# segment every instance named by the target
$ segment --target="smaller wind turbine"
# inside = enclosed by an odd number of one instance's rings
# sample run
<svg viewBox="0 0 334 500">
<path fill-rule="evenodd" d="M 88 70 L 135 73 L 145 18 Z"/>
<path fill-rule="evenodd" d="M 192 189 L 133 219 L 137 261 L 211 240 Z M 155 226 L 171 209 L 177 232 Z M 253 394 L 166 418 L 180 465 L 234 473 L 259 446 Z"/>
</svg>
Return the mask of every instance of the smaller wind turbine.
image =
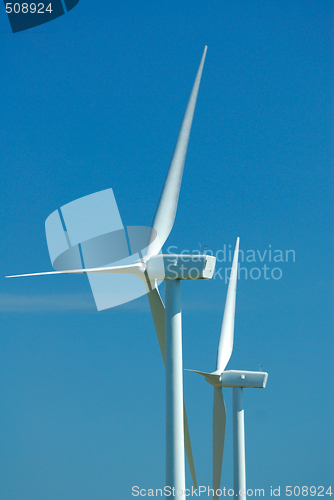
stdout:
<svg viewBox="0 0 334 500">
<path fill-rule="evenodd" d="M 207 382 L 214 386 L 213 419 L 213 481 L 214 499 L 218 499 L 220 495 L 219 491 L 220 487 L 226 424 L 226 409 L 221 387 L 233 387 L 233 453 L 234 475 L 234 498 L 242 496 L 242 500 L 246 498 L 245 440 L 244 429 L 243 388 L 265 388 L 269 373 L 261 372 L 233 370 L 224 371 L 232 353 L 234 336 L 234 326 L 238 264 L 239 238 L 237 238 L 224 312 L 218 349 L 216 371 L 209 373 L 191 370 L 204 376 Z"/>
</svg>

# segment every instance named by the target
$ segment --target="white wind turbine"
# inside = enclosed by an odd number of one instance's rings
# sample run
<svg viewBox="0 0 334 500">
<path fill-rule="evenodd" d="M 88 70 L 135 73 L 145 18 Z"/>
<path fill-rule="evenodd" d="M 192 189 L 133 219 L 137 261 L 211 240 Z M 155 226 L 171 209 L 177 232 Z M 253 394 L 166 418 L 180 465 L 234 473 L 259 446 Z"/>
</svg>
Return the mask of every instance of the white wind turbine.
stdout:
<svg viewBox="0 0 334 500">
<path fill-rule="evenodd" d="M 237 240 L 232 265 L 223 318 L 218 348 L 216 370 L 210 373 L 191 370 L 204 376 L 207 382 L 214 386 L 213 419 L 213 498 L 218 499 L 221 494 L 220 486 L 226 423 L 226 409 L 221 387 L 233 387 L 233 457 L 234 479 L 234 495 L 235 499 L 239 498 L 246 499 L 246 476 L 243 394 L 243 388 L 265 388 L 268 376 L 267 372 L 260 372 L 233 370 L 224 371 L 231 356 L 233 348 L 236 295 L 239 245 L 239 237 Z"/>
<path fill-rule="evenodd" d="M 104 273 L 129 274 L 142 279 L 145 284 L 162 355 L 166 369 L 166 485 L 182 493 L 177 496 L 184 499 L 185 479 L 184 446 L 186 452 L 195 487 L 197 487 L 188 427 L 183 398 L 182 336 L 180 294 L 180 279 L 211 279 L 215 264 L 215 258 L 208 255 L 158 255 L 170 233 L 174 223 L 191 127 L 206 53 L 207 47 L 205 47 L 185 113 L 160 199 L 154 219 L 147 249 L 142 258 L 128 265 L 109 266 L 78 269 L 69 269 L 58 271 L 11 276 L 10 277 L 57 274 Z M 165 280 L 165 295 L 166 307 L 164 306 L 157 287 L 157 280 Z"/>
</svg>

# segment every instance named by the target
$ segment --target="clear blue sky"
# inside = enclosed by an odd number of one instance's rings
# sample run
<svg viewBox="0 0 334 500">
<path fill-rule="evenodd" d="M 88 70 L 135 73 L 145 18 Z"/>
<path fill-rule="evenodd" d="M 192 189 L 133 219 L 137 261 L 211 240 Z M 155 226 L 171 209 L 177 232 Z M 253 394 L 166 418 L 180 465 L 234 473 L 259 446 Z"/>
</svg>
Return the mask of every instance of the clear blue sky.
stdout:
<svg viewBox="0 0 334 500">
<path fill-rule="evenodd" d="M 175 225 L 166 245 L 194 251 L 205 244 L 215 254 L 240 238 L 241 250 L 267 251 L 264 262 L 244 262 L 249 274 L 238 282 L 234 352 L 227 368 L 257 370 L 260 364 L 270 373 L 266 390 L 245 390 L 247 487 L 265 489 L 268 497 L 272 486 L 329 486 L 333 476 L 333 401 L 332 238 L 333 50 L 333 14 L 330 1 L 240 1 L 98 2 L 81 1 L 72 11 L 48 24 L 13 35 L 4 8 L 0 8 L 1 72 L 1 275 L 52 270 L 45 241 L 44 222 L 51 212 L 76 198 L 112 187 L 125 225 L 150 226 L 204 44 L 209 47 L 196 109 Z M 164 370 L 146 297 L 97 314 L 86 276 L 53 276 L 0 281 L 0 441 L 0 499 L 10 500 L 130 500 L 132 485 L 148 488 L 163 487 L 165 471 L 165 435 Z M 184 368 L 213 371 L 227 285 L 217 274 L 215 281 L 182 283 L 184 350 Z M 185 371 L 185 396 L 198 480 L 200 485 L 211 485 L 212 388 L 200 377 Z M 232 452 L 231 390 L 225 390 L 228 417 L 222 486 L 233 487 Z M 264 266 L 280 268 L 282 279 L 250 279 L 250 271 Z M 295 261 L 274 263 L 268 261 L 269 250 L 295 251 Z M 227 263 L 216 263 L 223 276 Z"/>
</svg>

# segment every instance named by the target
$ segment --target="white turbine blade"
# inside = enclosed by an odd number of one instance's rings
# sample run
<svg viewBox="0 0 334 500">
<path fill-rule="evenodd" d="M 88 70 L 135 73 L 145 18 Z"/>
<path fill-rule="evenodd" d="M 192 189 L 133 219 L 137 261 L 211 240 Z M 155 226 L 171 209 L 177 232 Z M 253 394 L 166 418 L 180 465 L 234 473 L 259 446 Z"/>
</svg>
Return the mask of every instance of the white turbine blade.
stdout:
<svg viewBox="0 0 334 500">
<path fill-rule="evenodd" d="M 231 272 L 227 294 L 224 312 L 219 343 L 218 347 L 217 366 L 216 373 L 222 373 L 226 366 L 231 356 L 233 347 L 234 329 L 235 308 L 236 298 L 237 277 L 239 242 L 239 238 L 237 238 L 234 254 Z"/>
<path fill-rule="evenodd" d="M 204 50 L 191 93 L 182 123 L 177 140 L 161 196 L 159 202 L 152 226 L 157 233 L 158 237 L 154 243 L 151 237 L 151 243 L 146 258 L 150 258 L 153 255 L 157 255 L 167 239 L 172 229 L 174 223 L 178 202 L 185 160 L 196 102 L 207 49 L 206 45 Z"/>
<path fill-rule="evenodd" d="M 165 364 L 165 307 L 160 296 L 158 288 L 154 288 L 146 295 L 148 296 L 151 312 L 158 340 L 160 349 L 164 364 Z"/>
<path fill-rule="evenodd" d="M 164 364 L 165 364 L 165 307 L 163 303 L 157 287 L 153 288 L 151 286 L 151 290 L 147 294 L 153 319 L 158 340 Z M 188 462 L 194 486 L 197 490 L 197 482 L 195 469 L 190 438 L 190 436 L 187 418 L 185 405 L 183 402 L 184 416 L 184 444 Z"/>
<path fill-rule="evenodd" d="M 120 266 L 111 266 L 95 268 L 68 270 L 48 272 L 36 273 L 18 275 L 6 276 L 6 278 L 24 277 L 31 276 L 51 275 L 68 274 L 74 274 L 97 273 L 113 273 L 128 274 L 132 274 L 143 279 L 144 277 L 145 265 L 142 263 L 135 263 L 135 264 Z"/>
<path fill-rule="evenodd" d="M 214 387 L 213 419 L 213 485 L 214 493 L 213 498 L 218 499 L 216 492 L 220 487 L 223 456 L 226 421 L 226 410 L 222 392 L 222 389 L 218 387 Z"/>
<path fill-rule="evenodd" d="M 184 443 L 187 459 L 193 482 L 194 487 L 196 490 L 198 486 L 197 483 L 196 475 L 192 450 L 189 430 L 185 404 L 183 400 L 184 420 Z"/>
</svg>

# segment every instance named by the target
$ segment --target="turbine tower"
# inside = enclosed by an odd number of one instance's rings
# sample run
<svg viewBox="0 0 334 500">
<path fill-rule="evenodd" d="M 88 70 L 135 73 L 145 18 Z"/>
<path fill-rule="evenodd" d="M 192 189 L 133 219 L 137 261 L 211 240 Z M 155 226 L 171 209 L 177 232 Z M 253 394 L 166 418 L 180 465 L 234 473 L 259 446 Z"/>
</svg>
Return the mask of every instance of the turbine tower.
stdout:
<svg viewBox="0 0 334 500">
<path fill-rule="evenodd" d="M 216 370 L 210 373 L 191 370 L 205 377 L 206 381 L 214 386 L 213 419 L 213 498 L 218 499 L 221 494 L 220 488 L 226 423 L 226 409 L 221 387 L 233 387 L 233 458 L 234 480 L 234 499 L 246 500 L 246 477 L 245 454 L 244 416 L 243 397 L 243 388 L 265 388 L 268 376 L 267 372 L 260 372 L 233 370 L 224 371 L 231 356 L 233 348 L 237 277 L 239 244 L 239 238 L 237 238 L 234 254 L 226 300 L 218 348 Z"/>
<path fill-rule="evenodd" d="M 10 277 L 57 274 L 106 273 L 134 275 L 144 281 L 162 355 L 166 369 L 166 485 L 176 489 L 178 498 L 184 498 L 185 480 L 184 446 L 185 447 L 195 488 L 197 486 L 188 427 L 183 398 L 182 334 L 180 281 L 186 279 L 211 279 L 215 264 L 215 258 L 208 255 L 163 255 L 159 254 L 172 229 L 176 214 L 185 160 L 193 117 L 207 48 L 205 47 L 185 113 L 160 199 L 153 222 L 147 246 L 136 261 L 125 265 L 108 265 L 77 269 L 66 269 L 50 272 L 10 276 Z M 159 293 L 157 281 L 165 280 L 165 308 Z M 69 239 L 67 232 L 63 238 Z"/>
</svg>

